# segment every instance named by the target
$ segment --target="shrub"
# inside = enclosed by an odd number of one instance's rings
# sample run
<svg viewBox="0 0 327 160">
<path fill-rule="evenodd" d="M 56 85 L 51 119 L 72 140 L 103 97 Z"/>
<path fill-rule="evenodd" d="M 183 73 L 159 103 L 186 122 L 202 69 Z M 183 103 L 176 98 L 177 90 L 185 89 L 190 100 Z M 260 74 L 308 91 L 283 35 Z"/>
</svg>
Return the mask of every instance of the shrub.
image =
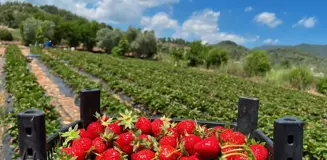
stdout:
<svg viewBox="0 0 327 160">
<path fill-rule="evenodd" d="M 244 77 L 246 76 L 242 63 L 238 61 L 235 61 L 229 60 L 227 63 L 220 66 L 219 71 L 220 72 L 233 75 L 237 76 Z"/>
<path fill-rule="evenodd" d="M 291 86 L 300 90 L 305 89 L 311 85 L 314 79 L 314 78 L 311 72 L 306 68 L 300 67 L 299 67 L 291 69 L 288 73 L 286 73 L 284 77 L 285 79 Z"/>
<path fill-rule="evenodd" d="M 210 51 L 206 53 L 205 59 L 206 63 L 206 67 L 209 68 L 211 66 L 218 66 L 218 68 L 221 64 L 225 64 L 228 60 L 227 54 L 225 50 L 217 48 L 212 48 L 214 49 L 208 50 Z"/>
<path fill-rule="evenodd" d="M 7 41 L 13 41 L 13 37 L 11 33 L 12 32 L 10 32 L 6 29 L 0 29 L 0 40 Z"/>
<path fill-rule="evenodd" d="M 171 52 L 170 55 L 174 62 L 175 67 L 176 66 L 180 66 L 179 65 L 180 60 L 183 60 L 184 54 L 184 49 L 182 48 L 176 48 L 174 47 Z"/>
<path fill-rule="evenodd" d="M 245 58 L 244 68 L 248 76 L 262 76 L 266 74 L 271 68 L 271 64 L 267 52 L 259 50 L 255 50 L 255 51 L 250 52 Z"/>
<path fill-rule="evenodd" d="M 327 76 L 322 79 L 320 81 L 317 86 L 317 89 L 319 92 L 324 94 L 327 95 Z"/>
</svg>

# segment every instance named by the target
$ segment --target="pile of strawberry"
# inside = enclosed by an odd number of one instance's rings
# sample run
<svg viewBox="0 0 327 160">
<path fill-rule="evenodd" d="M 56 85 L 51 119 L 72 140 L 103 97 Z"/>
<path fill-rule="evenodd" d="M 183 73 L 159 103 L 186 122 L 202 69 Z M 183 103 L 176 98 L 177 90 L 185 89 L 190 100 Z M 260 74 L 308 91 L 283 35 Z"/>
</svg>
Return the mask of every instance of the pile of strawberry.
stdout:
<svg viewBox="0 0 327 160">
<path fill-rule="evenodd" d="M 172 122 L 169 118 L 163 117 L 151 121 L 145 117 L 138 117 L 132 114 L 132 112 L 125 111 L 125 113 L 116 118 L 110 118 L 105 115 L 101 116 L 97 114 L 97 121 L 92 123 L 85 129 L 70 128 L 68 132 L 64 133 L 60 136 L 65 137 L 65 143 L 60 147 L 61 152 L 60 159 L 68 159 L 83 160 L 87 159 L 104 160 L 121 160 L 125 159 L 138 160 L 209 160 L 214 159 L 237 160 L 266 160 L 269 154 L 263 144 L 259 144 L 252 140 L 248 140 L 246 136 L 241 133 L 228 128 L 218 127 L 208 129 L 204 126 L 198 125 L 194 120 L 184 120 L 178 123 Z"/>
</svg>

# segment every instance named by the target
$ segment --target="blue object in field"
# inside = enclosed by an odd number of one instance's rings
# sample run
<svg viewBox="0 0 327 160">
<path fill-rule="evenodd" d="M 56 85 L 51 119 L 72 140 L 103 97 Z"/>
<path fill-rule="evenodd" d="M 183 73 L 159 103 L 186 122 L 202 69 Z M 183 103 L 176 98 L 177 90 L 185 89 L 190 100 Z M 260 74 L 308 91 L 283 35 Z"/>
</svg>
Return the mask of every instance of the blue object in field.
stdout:
<svg viewBox="0 0 327 160">
<path fill-rule="evenodd" d="M 51 47 L 52 43 L 49 41 L 45 43 L 45 47 Z"/>
</svg>

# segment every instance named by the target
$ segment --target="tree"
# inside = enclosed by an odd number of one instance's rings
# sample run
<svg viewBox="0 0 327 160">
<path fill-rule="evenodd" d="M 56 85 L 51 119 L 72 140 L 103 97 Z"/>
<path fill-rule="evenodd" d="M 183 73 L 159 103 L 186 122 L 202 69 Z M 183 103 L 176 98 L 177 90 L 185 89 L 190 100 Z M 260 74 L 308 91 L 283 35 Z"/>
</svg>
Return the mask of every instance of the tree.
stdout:
<svg viewBox="0 0 327 160">
<path fill-rule="evenodd" d="M 260 75 L 262 76 L 271 69 L 271 64 L 267 52 L 259 50 L 254 50 L 256 51 L 251 51 L 245 58 L 244 68 L 248 75 L 251 76 L 256 75 Z"/>
<path fill-rule="evenodd" d="M 96 39 L 98 42 L 98 46 L 101 48 L 105 49 L 107 53 L 110 53 L 113 48 L 118 45 L 121 35 L 122 37 L 122 33 L 119 29 L 111 30 L 107 28 L 103 28 L 97 32 Z"/>
<path fill-rule="evenodd" d="M 201 57 L 203 53 L 204 47 L 201 42 L 202 41 L 193 41 L 190 46 L 191 49 L 190 50 L 187 54 L 186 57 L 188 61 L 188 66 L 195 66 L 201 63 L 202 63 Z"/>
<path fill-rule="evenodd" d="M 9 30 L 5 29 L 1 29 L 0 27 L 0 40 L 8 41 L 12 41 L 13 39 L 13 37 Z"/>
<path fill-rule="evenodd" d="M 227 52 L 225 50 L 218 48 L 212 48 L 214 49 L 210 49 L 206 54 L 205 59 L 207 70 L 210 66 L 214 65 L 219 67 L 222 64 L 227 62 L 228 60 Z"/>
<path fill-rule="evenodd" d="M 179 66 L 180 59 L 181 60 L 182 60 L 184 56 L 184 49 L 182 48 L 178 48 L 174 47 L 171 52 L 171 54 L 170 52 L 172 58 L 174 62 L 174 66 Z"/>
<path fill-rule="evenodd" d="M 75 47 L 79 45 L 82 40 L 81 30 L 80 25 L 81 25 L 79 21 L 75 20 L 77 21 L 64 21 L 61 25 L 61 29 L 63 32 L 62 38 L 68 41 L 68 45 L 71 47 Z"/>
<path fill-rule="evenodd" d="M 96 45 L 96 33 L 100 28 L 100 26 L 94 21 L 90 22 L 92 23 L 86 22 L 88 23 L 83 23 L 81 26 L 81 36 L 82 42 L 84 46 L 88 51 L 92 51 L 94 46 Z"/>
<path fill-rule="evenodd" d="M 54 35 L 54 32 L 55 26 L 54 22 L 46 20 L 43 22 L 42 23 L 42 27 L 44 31 L 44 37 L 49 40 L 53 39 Z"/>
<path fill-rule="evenodd" d="M 33 18 L 29 18 L 23 22 L 22 25 L 21 29 L 22 37 L 26 44 L 32 44 L 36 42 L 37 40 L 37 32 L 41 32 L 40 31 L 36 31 L 41 27 L 42 22 Z"/>
<path fill-rule="evenodd" d="M 142 57 L 149 58 L 154 56 L 157 52 L 157 44 L 155 35 L 154 31 L 145 31 L 142 33 L 143 32 L 138 33 L 137 37 L 136 38 L 131 44 L 130 48 L 132 52 L 134 52 L 136 57 Z"/>
<path fill-rule="evenodd" d="M 129 43 L 131 43 L 138 37 L 136 36 L 142 32 L 141 29 L 137 29 L 132 27 L 133 26 L 129 26 L 126 32 L 125 31 L 125 35 L 127 38 Z"/>
<path fill-rule="evenodd" d="M 129 47 L 129 43 L 126 37 L 124 36 L 122 36 L 119 42 L 119 45 L 114 47 L 112 50 L 112 54 L 118 56 L 123 56 L 127 51 L 128 53 Z"/>
</svg>

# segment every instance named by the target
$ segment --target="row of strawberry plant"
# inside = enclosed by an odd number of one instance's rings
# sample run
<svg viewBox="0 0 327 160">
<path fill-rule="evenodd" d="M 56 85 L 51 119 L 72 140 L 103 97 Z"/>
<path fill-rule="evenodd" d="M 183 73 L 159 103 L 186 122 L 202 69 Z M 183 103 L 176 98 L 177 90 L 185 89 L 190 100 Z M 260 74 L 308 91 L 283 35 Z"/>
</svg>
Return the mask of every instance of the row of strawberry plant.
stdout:
<svg viewBox="0 0 327 160">
<path fill-rule="evenodd" d="M 221 114 L 223 120 L 233 120 L 235 105 L 238 96 L 258 96 L 260 99 L 260 118 L 259 127 L 271 136 L 272 131 L 273 121 L 279 117 L 286 115 L 290 115 L 299 117 L 307 122 L 305 133 L 306 138 L 304 148 L 306 155 L 317 158 L 326 156 L 327 150 L 326 144 L 327 140 L 326 128 L 322 128 L 324 124 L 323 121 L 327 119 L 326 110 L 327 100 L 321 97 L 310 95 L 306 93 L 260 84 L 229 76 L 212 73 L 207 73 L 186 69 L 175 69 L 163 63 L 130 59 L 120 59 L 105 55 L 98 55 L 75 52 L 65 53 L 61 51 L 58 55 L 62 58 L 66 58 L 76 65 L 101 78 L 105 78 L 116 75 L 116 79 L 112 78 L 111 80 L 117 80 L 117 77 L 123 81 L 128 80 L 134 84 L 129 87 L 142 86 L 153 92 L 159 87 L 167 87 L 166 91 L 159 94 L 157 97 L 162 97 L 179 96 L 180 99 L 186 99 L 182 93 L 186 92 L 190 95 L 197 95 L 198 88 L 202 90 L 200 93 L 207 97 L 212 97 L 216 98 L 216 103 L 206 105 L 208 109 L 219 113 L 217 115 Z M 176 90 L 175 93 L 179 91 L 181 96 L 177 95 L 167 94 L 168 88 L 169 91 Z M 203 98 L 195 97 L 191 97 L 193 101 L 198 101 Z M 165 104 L 158 103 L 158 108 L 163 108 Z M 211 117 L 203 116 L 207 119 L 214 119 L 217 117 Z M 155 102 L 157 98 L 147 103 Z M 138 97 L 140 95 L 131 95 Z M 152 86 L 157 85 L 157 87 Z"/>
<path fill-rule="evenodd" d="M 8 126 L 8 130 L 7 131 L 11 137 L 12 146 L 16 152 L 18 149 L 18 133 L 17 114 L 27 109 L 32 107 L 37 108 L 45 112 L 46 116 L 46 131 L 48 136 L 49 136 L 60 129 L 60 120 L 59 115 L 56 111 L 54 107 L 50 105 L 50 101 L 51 97 L 46 96 L 44 90 L 39 85 L 35 76 L 29 71 L 25 57 L 22 54 L 19 48 L 15 45 L 10 45 L 6 48 L 5 55 L 5 63 L 4 70 L 6 73 L 6 89 L 14 98 L 14 112 L 11 112 L 6 115 L 5 121 Z M 16 159 L 18 155 L 17 151 L 13 158 Z"/>
<path fill-rule="evenodd" d="M 168 96 L 164 96 L 160 93 L 156 92 L 151 89 L 144 88 L 144 87 L 128 81 L 117 78 L 116 74 L 108 74 L 109 70 L 101 69 L 103 68 L 96 65 L 97 64 L 90 63 L 84 58 L 75 57 L 73 56 L 69 58 L 68 57 L 64 58 L 65 54 L 59 53 L 61 52 L 57 52 L 54 55 L 66 60 L 72 65 L 76 67 L 92 74 L 93 75 L 97 76 L 107 82 L 111 88 L 117 91 L 123 91 L 127 95 L 133 98 L 133 101 L 137 103 L 146 105 L 150 111 L 153 111 L 158 114 L 165 114 L 166 116 L 182 118 L 191 118 L 202 119 L 206 117 L 210 117 L 214 118 L 216 117 L 211 116 L 206 113 L 202 113 L 195 109 L 191 110 L 184 105 L 177 103 L 171 101 Z M 211 119 L 216 120 L 218 119 Z"/>
<path fill-rule="evenodd" d="M 97 88 L 101 90 L 101 108 L 107 113 L 113 114 L 118 112 L 123 111 L 129 107 L 124 104 L 122 104 L 109 93 L 109 91 L 106 91 L 102 85 L 91 80 L 87 77 L 76 72 L 71 69 L 63 63 L 58 60 L 53 58 L 48 55 L 44 54 L 40 48 L 36 47 L 32 47 L 32 53 L 40 53 L 40 60 L 44 62 L 47 67 L 52 70 L 52 72 L 58 76 L 63 79 L 63 81 L 67 84 L 72 88 L 76 95 L 78 95 L 80 91 L 85 89 L 88 88 Z"/>
<path fill-rule="evenodd" d="M 166 95 L 167 93 L 170 99 L 176 100 L 190 108 L 197 107 L 200 111 L 204 112 L 208 112 L 213 115 L 217 114 L 216 107 L 215 106 L 221 105 L 220 101 L 224 100 L 225 101 L 224 105 L 228 108 L 223 111 L 226 112 L 233 112 L 237 107 L 227 107 L 235 105 L 234 100 L 226 101 L 225 98 L 230 100 L 231 95 L 235 95 L 240 96 L 241 94 L 236 90 L 230 90 L 230 92 L 215 92 L 218 90 L 225 90 L 229 88 L 233 85 L 238 88 L 244 86 L 242 87 L 246 87 L 246 85 L 234 85 L 239 83 L 220 83 L 209 81 L 205 81 L 201 79 L 193 78 L 197 80 L 203 82 L 202 86 L 207 93 L 199 91 L 200 86 L 193 82 L 185 81 L 182 80 L 183 77 L 179 77 L 172 74 L 166 75 L 160 73 L 165 68 L 156 69 L 155 72 L 151 72 L 151 70 L 143 70 L 144 65 L 141 64 L 137 66 L 132 67 L 123 67 L 135 63 L 124 63 L 123 61 L 107 58 L 103 57 L 103 55 L 77 54 L 64 54 L 73 58 L 85 67 L 86 69 L 85 65 L 90 64 L 90 65 L 94 64 L 98 67 L 89 67 L 88 70 L 91 71 L 97 68 L 97 71 L 102 70 L 109 72 L 117 78 L 124 79 L 124 77 L 133 82 L 137 84 Z M 288 113 L 292 115 L 301 116 L 297 110 L 293 110 L 282 106 L 280 109 L 286 111 L 283 113 Z M 232 119 L 235 114 L 228 115 L 221 113 L 225 115 L 217 115 L 215 116 L 228 117 L 225 119 Z M 91 56 L 87 61 L 83 61 L 83 56 L 86 57 Z M 100 73 L 96 75 L 103 76 L 111 76 L 109 75 L 103 75 Z M 314 110 L 313 113 L 319 113 L 319 110 Z M 270 112 L 267 114 L 274 114 L 274 112 Z M 239 91 L 245 90 L 240 88 Z M 236 97 L 232 97 L 233 99 L 237 99 Z M 147 74 L 147 77 L 142 75 Z M 276 109 L 277 106 L 271 109 Z M 187 73 L 182 75 L 188 75 Z M 233 80 L 232 78 L 227 80 Z M 234 91 L 236 93 L 230 93 Z M 252 93 L 251 95 L 256 95 Z M 225 103 L 230 102 L 232 103 Z"/>
</svg>

